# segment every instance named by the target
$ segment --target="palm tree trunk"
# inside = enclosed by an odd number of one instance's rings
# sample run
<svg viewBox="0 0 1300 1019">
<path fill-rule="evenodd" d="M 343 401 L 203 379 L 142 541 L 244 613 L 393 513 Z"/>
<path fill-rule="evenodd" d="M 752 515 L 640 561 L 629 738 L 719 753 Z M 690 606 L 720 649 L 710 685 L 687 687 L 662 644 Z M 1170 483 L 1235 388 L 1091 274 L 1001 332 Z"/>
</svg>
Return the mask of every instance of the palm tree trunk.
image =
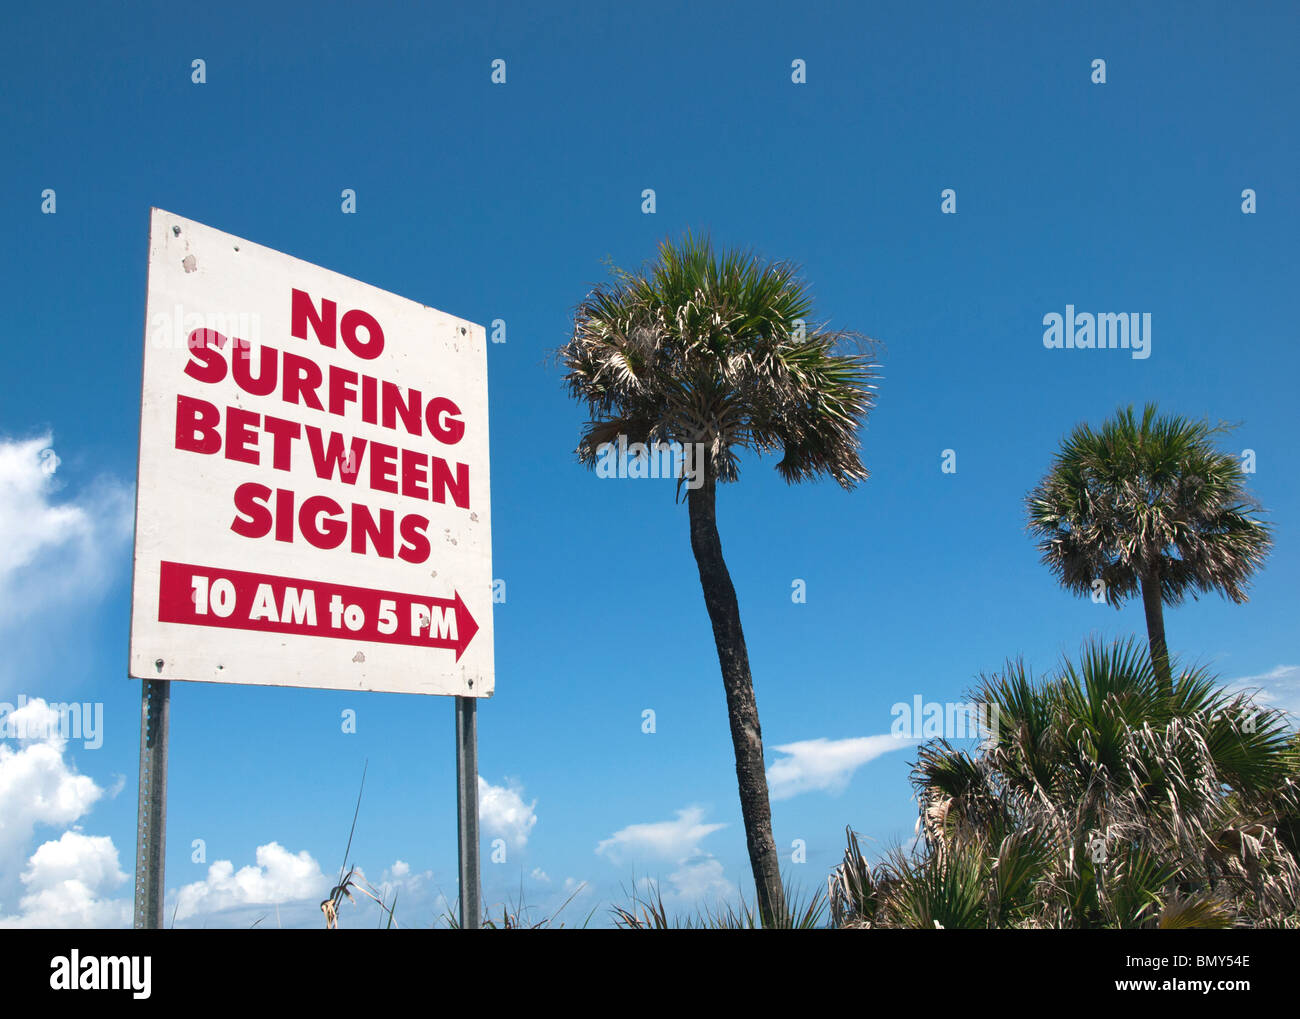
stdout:
<svg viewBox="0 0 1300 1019">
<path fill-rule="evenodd" d="M 1159 574 L 1153 571 L 1142 577 L 1141 588 L 1152 662 L 1160 682 L 1167 693 L 1172 693 L 1173 682 L 1165 635 L 1163 616 L 1163 606 Z"/>
<path fill-rule="evenodd" d="M 689 490 L 688 499 L 691 544 L 713 630 L 725 690 L 735 758 L 741 806 L 762 926 L 769 928 L 780 925 L 787 918 L 778 858 L 773 838 L 760 725 L 735 590 L 722 554 L 715 512 L 715 478 L 706 469 L 701 487 Z"/>
</svg>

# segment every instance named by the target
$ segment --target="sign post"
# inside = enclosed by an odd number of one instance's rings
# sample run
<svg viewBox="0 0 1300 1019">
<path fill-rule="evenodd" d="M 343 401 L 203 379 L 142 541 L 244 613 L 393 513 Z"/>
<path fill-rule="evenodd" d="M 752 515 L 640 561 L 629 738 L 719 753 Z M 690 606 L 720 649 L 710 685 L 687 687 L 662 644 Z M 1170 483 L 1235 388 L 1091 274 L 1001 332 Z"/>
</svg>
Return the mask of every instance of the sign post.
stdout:
<svg viewBox="0 0 1300 1019">
<path fill-rule="evenodd" d="M 481 909 L 479 899 L 479 820 L 478 816 L 476 702 L 473 698 L 457 697 L 455 701 L 456 723 L 456 753 L 458 832 L 458 870 L 460 893 L 459 917 L 461 929 L 479 929 L 481 921 Z"/>
<path fill-rule="evenodd" d="M 483 327 L 156 208 L 151 215 L 129 674 L 143 680 L 136 926 L 162 926 L 169 687 L 172 680 L 448 695 L 456 700 L 462 910 L 479 906 L 475 700 L 494 693 L 486 336 Z"/>
<path fill-rule="evenodd" d="M 134 927 L 144 929 L 163 929 L 163 920 L 167 759 L 170 685 L 166 680 L 145 680 L 142 685 L 140 776 L 138 803 L 137 853 L 135 880 Z"/>
</svg>

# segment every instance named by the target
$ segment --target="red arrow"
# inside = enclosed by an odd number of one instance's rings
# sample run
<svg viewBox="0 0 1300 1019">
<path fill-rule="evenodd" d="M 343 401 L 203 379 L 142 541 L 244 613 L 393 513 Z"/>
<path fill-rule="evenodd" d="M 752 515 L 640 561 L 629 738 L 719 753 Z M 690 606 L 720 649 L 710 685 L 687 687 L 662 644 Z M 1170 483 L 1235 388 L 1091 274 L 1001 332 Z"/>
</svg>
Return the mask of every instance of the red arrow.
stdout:
<svg viewBox="0 0 1300 1019">
<path fill-rule="evenodd" d="M 457 590 L 451 599 L 361 588 L 328 582 L 260 574 L 215 567 L 163 562 L 161 566 L 158 620 L 162 622 L 294 634 L 343 640 L 453 649 L 457 663 L 480 628 Z M 362 622 L 356 629 L 338 623 L 332 607 L 336 600 L 358 611 Z M 229 604 L 223 615 L 213 607 L 213 589 L 217 581 L 226 581 L 229 591 L 221 605 Z M 269 591 L 268 607 L 252 613 L 263 587 Z"/>
<path fill-rule="evenodd" d="M 472 639 L 478 631 L 479 627 L 466 606 L 461 599 L 457 591 L 454 597 L 454 603 L 457 621 L 457 640 L 454 645 L 456 651 L 455 658 L 457 663 Z"/>
<path fill-rule="evenodd" d="M 444 623 L 450 609 L 452 624 L 445 637 L 435 631 L 433 620 L 423 624 L 419 628 L 422 634 L 428 630 L 428 637 L 420 640 L 422 645 L 455 650 L 455 660 L 458 661 L 480 628 L 456 590 L 452 598 L 416 598 L 415 603 L 420 606 L 428 604 L 435 613 L 439 607 L 445 607 L 440 614 Z"/>
</svg>

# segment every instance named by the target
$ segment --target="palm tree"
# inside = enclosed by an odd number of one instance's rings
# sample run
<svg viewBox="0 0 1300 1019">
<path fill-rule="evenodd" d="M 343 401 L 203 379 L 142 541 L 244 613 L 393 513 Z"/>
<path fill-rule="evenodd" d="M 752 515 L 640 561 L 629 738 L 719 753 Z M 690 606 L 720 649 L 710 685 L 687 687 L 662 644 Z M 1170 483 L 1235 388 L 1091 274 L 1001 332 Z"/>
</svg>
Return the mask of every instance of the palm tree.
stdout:
<svg viewBox="0 0 1300 1019">
<path fill-rule="evenodd" d="M 1248 579 L 1263 563 L 1271 546 L 1270 527 L 1254 517 L 1259 508 L 1246 489 L 1242 465 L 1234 454 L 1217 451 L 1212 440 L 1230 429 L 1176 416 L 1157 416 L 1156 405 L 1148 404 L 1138 419 L 1131 406 L 1120 410 L 1096 431 L 1086 424 L 1078 425 L 1064 441 L 1049 473 L 1027 497 L 1029 530 L 1038 536 L 1042 560 L 1066 589 L 1084 595 L 1095 593 L 1098 580 L 1105 599 L 1117 608 L 1132 595 L 1142 598 L 1152 659 L 1165 687 L 1172 683 L 1162 606 L 1180 604 L 1187 595 L 1216 591 L 1238 603 L 1245 602 Z"/>
<path fill-rule="evenodd" d="M 577 449 L 579 460 L 592 467 L 607 444 L 624 435 L 628 443 L 678 443 L 700 452 L 693 474 L 678 481 L 686 484 L 690 540 L 715 641 L 726 697 L 743 816 L 760 917 L 766 928 L 788 921 L 771 820 L 760 724 L 736 593 L 723 556 L 715 514 L 716 484 L 738 479 L 740 450 L 782 453 L 776 469 L 788 483 L 829 475 L 847 490 L 869 475 L 860 458 L 856 430 L 873 403 L 875 370 L 860 335 L 815 325 L 809 290 L 791 264 L 765 262 L 747 252 L 727 251 L 716 258 L 710 241 L 686 235 L 680 243 L 662 242 L 658 259 L 638 275 L 614 268 L 612 280 L 593 289 L 576 310 L 572 339 L 558 351 L 570 395 L 585 404 L 591 415 Z M 853 353 L 838 352 L 845 344 L 857 344 Z"/>
<path fill-rule="evenodd" d="M 921 747 L 912 777 L 920 809 L 921 853 L 911 856 L 897 849 L 874 867 L 867 863 L 851 833 L 845 861 L 830 881 L 832 918 L 841 926 L 934 927 L 1061 927 L 1300 926 L 1300 870 L 1290 828 L 1300 806 L 1300 770 L 1285 714 L 1256 706 L 1247 694 L 1222 690 L 1203 669 L 1181 671 L 1170 693 L 1141 645 L 1131 640 L 1109 646 L 1093 641 L 1077 663 L 1066 661 L 1044 682 L 1035 682 L 1022 663 L 1008 662 L 1001 674 L 981 678 L 969 697 L 987 708 L 993 732 L 975 754 L 935 739 Z"/>
</svg>

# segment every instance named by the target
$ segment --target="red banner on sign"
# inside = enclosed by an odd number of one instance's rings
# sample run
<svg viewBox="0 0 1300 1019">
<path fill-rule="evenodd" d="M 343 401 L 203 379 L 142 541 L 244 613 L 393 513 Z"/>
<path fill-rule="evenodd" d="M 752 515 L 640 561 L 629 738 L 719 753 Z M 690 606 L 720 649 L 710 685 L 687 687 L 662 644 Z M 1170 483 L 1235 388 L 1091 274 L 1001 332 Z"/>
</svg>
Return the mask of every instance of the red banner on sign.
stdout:
<svg viewBox="0 0 1300 1019">
<path fill-rule="evenodd" d="M 479 628 L 457 592 L 451 599 L 354 587 L 332 583 L 163 561 L 161 565 L 158 618 L 160 622 L 406 645 L 454 650 L 457 662 Z"/>
</svg>

